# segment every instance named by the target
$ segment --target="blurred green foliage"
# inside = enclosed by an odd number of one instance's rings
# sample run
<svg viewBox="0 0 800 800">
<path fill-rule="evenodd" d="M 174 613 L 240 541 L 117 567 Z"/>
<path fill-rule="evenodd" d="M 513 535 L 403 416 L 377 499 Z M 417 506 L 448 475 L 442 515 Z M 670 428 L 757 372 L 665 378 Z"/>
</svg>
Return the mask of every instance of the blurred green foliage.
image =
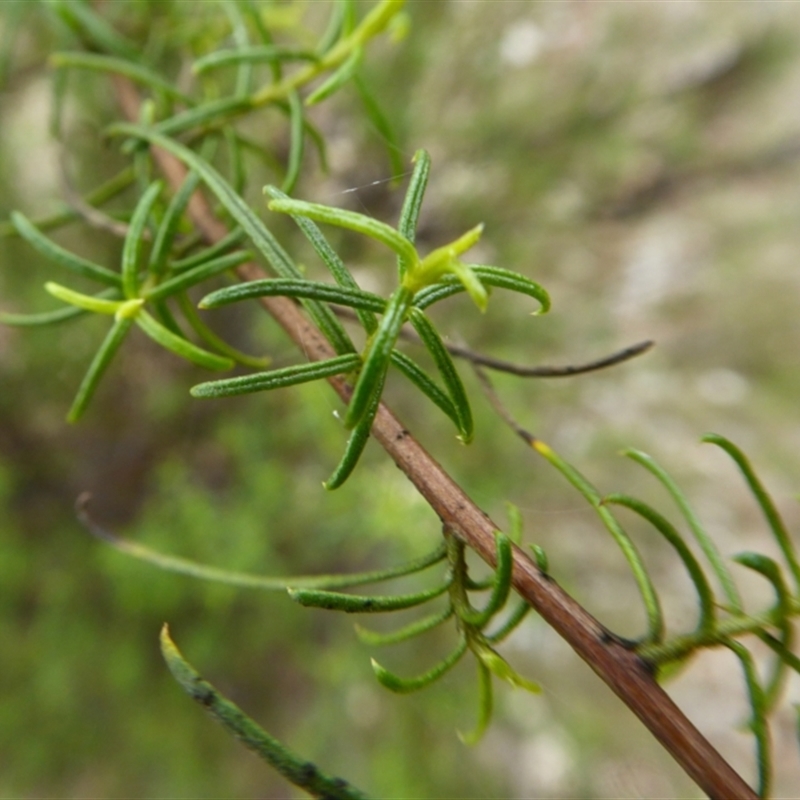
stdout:
<svg viewBox="0 0 800 800">
<path fill-rule="evenodd" d="M 63 326 L 54 342 L 46 331 L 0 331 L 0 795 L 11 797 L 286 797 L 287 786 L 201 715 L 174 685 L 158 655 L 157 633 L 167 619 L 184 652 L 223 690 L 290 745 L 380 797 L 696 796 L 696 791 L 556 637 L 532 619 L 508 647 L 515 664 L 545 685 L 544 698 L 499 698 L 501 718 L 477 751 L 466 750 L 453 731 L 472 727 L 474 674 L 466 665 L 421 695 L 398 698 L 379 689 L 347 619 L 298 608 L 285 597 L 232 590 L 155 572 L 93 542 L 72 518 L 71 505 L 82 490 L 94 492 L 93 514 L 109 528 L 166 551 L 224 566 L 274 575 L 377 567 L 426 551 L 439 535 L 437 519 L 371 444 L 360 471 L 336 494 L 319 486 L 342 448 L 342 431 L 331 415 L 338 406 L 324 385 L 213 403 L 188 402 L 187 391 L 202 374 L 137 337 L 100 389 L 96 405 L 79 428 L 66 428 L 62 418 L 102 327 L 93 320 Z M 800 120 L 796 112 L 800 15 L 792 4 L 468 3 L 411 3 L 412 31 L 406 43 L 367 56 L 370 80 L 400 130 L 405 163 L 418 146 L 431 150 L 435 167 L 419 234 L 423 245 L 446 240 L 477 219 L 486 222 L 482 260 L 518 269 L 549 288 L 555 308 L 547 320 L 531 320 L 524 300 L 473 323 L 463 297 L 436 313 L 443 327 L 484 351 L 526 363 L 581 361 L 645 337 L 658 340 L 656 352 L 611 372 L 545 384 L 498 377 L 497 387 L 515 415 L 612 489 L 661 499 L 642 473 L 612 454 L 623 444 L 649 450 L 676 472 L 728 552 L 767 546 L 755 511 L 724 458 L 695 443 L 709 427 L 736 438 L 760 464 L 794 528 L 800 520 L 793 498 L 800 472 L 798 280 L 800 181 Z M 502 520 L 507 498 L 523 508 L 528 538 L 546 547 L 555 576 L 609 626 L 623 633 L 641 630 L 632 579 L 577 497 L 515 443 L 485 404 L 476 403 L 476 443 L 463 449 L 436 413 L 420 417 L 415 398 L 392 378 L 386 394 L 403 419 L 489 513 Z M 0 101 L 0 211 L 42 212 L 59 206 L 57 151 L 47 134 L 50 78 L 41 57 L 62 42 L 35 14 L 11 27 L 26 3 L 5 3 L 0 11 L 1 64 L 10 66 Z M 394 219 L 399 201 L 376 131 L 348 123 L 356 97 L 343 95 L 314 119 L 332 139 L 330 176 L 314 168 L 301 179 L 302 195 Z M 731 730 L 746 714 L 733 658 L 709 653 L 672 687 L 736 764 L 749 763 L 750 740 Z M 93 186 L 119 167 L 113 148 L 101 164 L 92 154 L 92 136 L 115 112 L 103 77 L 86 76 L 70 111 L 70 173 L 81 188 Z M 0 240 L 0 297 L 4 311 L 44 308 L 41 286 L 50 272 L 23 242 Z M 233 339 L 284 360 L 293 356 L 270 322 L 239 310 L 215 317 Z M 694 612 L 689 589 L 662 543 L 642 536 L 642 550 L 675 596 L 666 613 L 679 621 Z M 118 261 L 120 244 L 112 236 L 75 225 L 56 238 L 104 264 Z M 452 643 L 433 636 L 397 647 L 386 664 L 413 673 Z M 778 723 L 778 794 L 800 781 L 789 717 Z M 354 237 L 332 236 L 380 287 L 366 247 Z M 188 4 L 203 15 L 211 4 Z"/>
</svg>

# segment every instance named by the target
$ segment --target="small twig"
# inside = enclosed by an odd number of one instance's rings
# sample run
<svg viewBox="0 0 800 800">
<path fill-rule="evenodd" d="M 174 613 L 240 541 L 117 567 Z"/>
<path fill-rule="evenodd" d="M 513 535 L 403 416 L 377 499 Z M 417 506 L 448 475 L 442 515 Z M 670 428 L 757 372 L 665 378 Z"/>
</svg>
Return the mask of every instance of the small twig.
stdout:
<svg viewBox="0 0 800 800">
<path fill-rule="evenodd" d="M 77 518 L 80 523 L 90 534 L 96 538 L 116 546 L 120 545 L 120 539 L 102 527 L 93 519 L 88 510 L 88 506 L 92 499 L 92 493 L 88 491 L 83 491 L 77 498 L 75 502 L 75 513 Z"/>
<path fill-rule="evenodd" d="M 498 415 L 527 445 L 531 446 L 537 441 L 537 437 L 519 425 L 506 408 L 500 399 L 490 379 L 484 370 L 478 364 L 473 363 L 473 369 L 488 400 Z"/>
<path fill-rule="evenodd" d="M 86 202 L 72 184 L 68 172 L 65 160 L 65 154 L 62 150 L 59 158 L 61 183 L 63 194 L 68 205 L 93 228 L 110 232 L 115 236 L 124 239 L 127 235 L 129 227 L 126 223 L 115 219 Z M 145 239 L 150 240 L 151 236 L 150 231 L 145 230 L 143 235 Z"/>
<path fill-rule="evenodd" d="M 642 354 L 654 346 L 654 341 L 648 340 L 630 346 L 593 361 L 577 365 L 527 367 L 480 354 L 460 345 L 445 344 L 448 350 L 452 355 L 466 359 L 475 367 L 483 367 L 521 377 L 550 378 L 568 377 L 576 375 L 599 370 L 616 365 Z"/>
<path fill-rule="evenodd" d="M 558 366 L 524 366 L 481 354 L 465 346 L 444 342 L 448 352 L 455 357 L 464 359 L 472 364 L 519 377 L 552 378 L 568 377 L 599 370 L 619 364 L 644 353 L 655 345 L 654 341 L 646 340 L 627 347 L 603 357 L 583 364 Z M 405 326 L 400 333 L 400 338 L 421 345 L 421 340 L 414 330 Z M 355 312 L 350 308 L 336 307 L 336 314 L 349 320 L 356 320 Z"/>
</svg>

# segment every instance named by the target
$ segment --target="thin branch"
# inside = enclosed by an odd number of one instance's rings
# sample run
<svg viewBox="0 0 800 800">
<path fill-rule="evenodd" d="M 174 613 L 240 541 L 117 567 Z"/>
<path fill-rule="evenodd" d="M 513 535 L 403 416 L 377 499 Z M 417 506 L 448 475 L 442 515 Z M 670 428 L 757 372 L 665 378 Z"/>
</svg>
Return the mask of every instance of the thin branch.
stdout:
<svg viewBox="0 0 800 800">
<path fill-rule="evenodd" d="M 518 377 L 549 378 L 567 377 L 599 370 L 625 362 L 650 350 L 656 343 L 651 340 L 645 340 L 595 360 L 581 364 L 557 366 L 524 366 L 481 354 L 465 346 L 445 342 L 446 349 L 453 356 L 492 370 L 514 375 Z M 416 344 L 422 344 L 418 335 L 411 327 L 404 327 L 400 333 L 400 338 Z M 357 320 L 356 314 L 351 308 L 335 307 L 336 315 L 349 320 Z"/>
<path fill-rule="evenodd" d="M 76 189 L 70 180 L 65 158 L 65 153 L 62 149 L 59 157 L 60 167 L 60 179 L 62 191 L 68 206 L 72 208 L 91 227 L 109 232 L 118 237 L 124 239 L 127 235 L 129 227 L 126 223 L 117 220 L 89 204 Z M 142 237 L 150 241 L 151 235 L 149 230 L 144 230 Z"/>
<path fill-rule="evenodd" d="M 702 735 L 659 686 L 644 661 L 604 627 L 534 563 L 520 548 L 514 546 L 513 586 L 572 647 L 639 718 L 703 791 L 716 800 L 756 799 L 755 793 Z M 496 556 L 495 531 L 500 529 L 467 495 L 415 439 L 387 407 L 381 404 L 374 422 L 372 434 L 442 520 L 443 524 L 494 568 Z M 335 356 L 329 344 L 291 299 L 267 296 L 259 301 L 310 359 L 327 359 Z M 189 215 L 208 242 L 215 242 L 228 233 L 224 224 L 216 218 L 202 194 L 196 191 L 189 206 Z M 120 77 L 114 79 L 120 104 L 129 120 L 137 120 L 140 100 L 132 84 Z M 187 171 L 171 155 L 153 147 L 153 157 L 173 187 L 180 185 Z M 266 276 L 256 263 L 245 263 L 236 269 L 241 280 L 256 280 Z M 335 376 L 327 379 L 343 401 L 348 402 L 352 389 L 343 378 Z"/>
</svg>

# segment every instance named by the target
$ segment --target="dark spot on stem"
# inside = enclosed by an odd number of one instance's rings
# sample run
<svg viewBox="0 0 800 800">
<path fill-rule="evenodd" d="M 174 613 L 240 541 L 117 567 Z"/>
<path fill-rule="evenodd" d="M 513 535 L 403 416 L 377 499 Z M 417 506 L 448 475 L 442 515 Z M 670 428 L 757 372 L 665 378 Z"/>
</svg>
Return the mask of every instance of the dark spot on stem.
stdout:
<svg viewBox="0 0 800 800">
<path fill-rule="evenodd" d="M 193 695 L 196 701 L 206 707 L 210 707 L 215 702 L 215 692 L 207 686 L 197 685 Z"/>
<path fill-rule="evenodd" d="M 316 766 L 311 762 L 305 762 L 300 768 L 300 776 L 301 780 L 308 782 L 318 777 L 318 771 Z"/>
</svg>

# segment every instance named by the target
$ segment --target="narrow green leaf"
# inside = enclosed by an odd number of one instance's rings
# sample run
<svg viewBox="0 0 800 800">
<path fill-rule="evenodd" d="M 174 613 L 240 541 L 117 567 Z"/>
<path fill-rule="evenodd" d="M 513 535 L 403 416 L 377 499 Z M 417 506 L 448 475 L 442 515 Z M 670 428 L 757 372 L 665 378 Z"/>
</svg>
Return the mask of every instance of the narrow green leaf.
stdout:
<svg viewBox="0 0 800 800">
<path fill-rule="evenodd" d="M 800 562 L 791 536 L 770 495 L 756 474 L 747 458 L 741 450 L 729 440 L 720 435 L 711 433 L 702 437 L 701 441 L 715 444 L 726 452 L 734 461 L 742 473 L 751 491 L 755 497 L 783 554 L 794 578 L 796 586 L 800 589 Z"/>
<path fill-rule="evenodd" d="M 398 138 L 388 118 L 381 108 L 377 100 L 360 75 L 356 74 L 352 80 L 357 90 L 368 119 L 384 143 L 388 156 L 392 173 L 399 179 L 405 169 L 403 154 L 398 142 Z"/>
<path fill-rule="evenodd" d="M 477 660 L 479 687 L 479 709 L 478 718 L 475 728 L 467 734 L 458 733 L 459 738 L 467 745 L 474 746 L 481 740 L 491 720 L 493 709 L 493 694 L 491 672 L 481 660 Z"/>
<path fill-rule="evenodd" d="M 460 418 L 449 396 L 441 390 L 438 386 L 416 362 L 400 351 L 393 349 L 391 353 L 391 362 L 435 404 L 448 416 L 458 429 L 460 426 Z"/>
<path fill-rule="evenodd" d="M 442 624 L 453 615 L 453 608 L 449 605 L 443 612 L 432 614 L 415 621 L 397 630 L 387 633 L 381 633 L 367 629 L 356 623 L 355 630 L 358 637 L 363 643 L 374 646 L 384 646 L 399 643 L 415 637 L 435 628 Z"/>
<path fill-rule="evenodd" d="M 178 292 L 183 291 L 195 285 L 219 274 L 230 270 L 243 263 L 252 259 L 252 254 L 247 251 L 236 251 L 213 259 L 191 269 L 183 271 L 179 274 L 164 281 L 151 288 L 143 290 L 142 295 L 148 301 L 162 300 Z"/>
<path fill-rule="evenodd" d="M 186 320 L 201 340 L 219 353 L 232 359 L 236 362 L 254 369 L 263 370 L 270 364 L 271 360 L 268 356 L 258 357 L 245 354 L 232 346 L 222 339 L 207 326 L 200 318 L 191 300 L 185 292 L 177 294 L 177 301 Z"/>
<path fill-rule="evenodd" d="M 409 242 L 414 243 L 416 238 L 416 230 L 422 203 L 429 178 L 431 163 L 429 154 L 421 149 L 416 152 L 412 161 L 415 165 L 404 200 L 398 225 L 398 230 Z M 402 280 L 408 269 L 414 265 L 409 263 L 403 256 L 398 255 L 397 260 L 399 278 Z"/>
<path fill-rule="evenodd" d="M 130 300 L 139 296 L 139 281 L 140 257 L 144 232 L 146 228 L 151 211 L 164 185 L 162 181 L 156 179 L 147 189 L 138 203 L 131 219 L 123 247 L 122 260 L 122 280 L 124 293 Z"/>
<path fill-rule="evenodd" d="M 201 126 L 218 124 L 223 120 L 234 115 L 241 114 L 253 109 L 252 98 L 239 96 L 230 96 L 212 100 L 185 110 L 157 123 L 154 131 L 161 135 L 172 137 Z"/>
<path fill-rule="evenodd" d="M 90 5 L 79 0 L 51 0 L 51 4 L 70 27 L 77 32 L 79 36 L 99 49 L 115 55 L 123 59 L 138 62 L 141 55 L 140 48 L 118 32 L 99 14 Z"/>
<path fill-rule="evenodd" d="M 25 216 L 18 212 L 12 212 L 10 219 L 16 230 L 34 249 L 44 256 L 79 275 L 113 287 L 120 287 L 122 282 L 121 276 L 101 266 L 73 254 L 53 242 L 42 234 Z"/>
<path fill-rule="evenodd" d="M 532 608 L 526 601 L 521 600 L 502 625 L 493 633 L 489 635 L 484 635 L 485 640 L 493 645 L 501 642 L 507 638 L 525 618 Z"/>
<path fill-rule="evenodd" d="M 762 575 L 772 584 L 777 596 L 777 601 L 775 609 L 776 624 L 781 633 L 781 642 L 786 650 L 791 650 L 793 636 L 793 628 L 791 619 L 793 600 L 777 562 L 770 558 L 761 554 L 750 552 L 744 552 L 733 557 L 734 561 Z M 764 692 L 765 696 L 765 714 L 769 713 L 779 698 L 785 675 L 785 664 L 783 659 L 777 658 L 772 676 Z"/>
<path fill-rule="evenodd" d="M 304 113 L 303 104 L 297 91 L 293 89 L 288 96 L 290 115 L 290 147 L 286 173 L 281 190 L 288 194 L 294 190 L 300 173 L 304 151 Z"/>
<path fill-rule="evenodd" d="M 131 318 L 117 318 L 112 326 L 94 357 L 79 387 L 77 394 L 67 415 L 67 421 L 71 423 L 77 422 L 83 414 L 95 392 L 100 380 L 125 337 L 132 323 Z"/>
<path fill-rule="evenodd" d="M 508 535 L 512 542 L 518 545 L 521 543 L 523 532 L 523 519 L 519 507 L 509 502 L 505 502 L 506 510 L 509 523 L 509 531 Z"/>
<path fill-rule="evenodd" d="M 466 444 L 470 442 L 474 435 L 474 423 L 468 398 L 462 382 L 452 359 L 436 329 L 421 310 L 412 307 L 408 318 L 435 362 L 454 407 L 458 420 L 459 438 Z"/>
<path fill-rule="evenodd" d="M 223 128 L 223 136 L 227 147 L 228 167 L 230 175 L 230 182 L 233 190 L 239 194 L 244 194 L 246 187 L 247 172 L 245 167 L 242 144 L 233 125 L 228 125 Z"/>
<path fill-rule="evenodd" d="M 494 615 L 504 607 L 510 591 L 513 566 L 513 557 L 512 544 L 510 538 L 500 531 L 495 531 L 496 545 L 496 563 L 494 580 L 491 594 L 484 608 L 474 612 L 462 610 L 459 617 L 467 624 L 476 628 L 481 629 L 487 625 Z"/>
<path fill-rule="evenodd" d="M 203 298 L 198 307 L 206 309 L 216 308 L 245 300 L 268 296 L 282 296 L 313 299 L 345 306 L 379 312 L 384 312 L 387 302 L 378 296 L 359 289 L 346 289 L 342 287 L 306 280 L 278 278 L 279 279 L 264 279 L 246 282 L 214 291 Z"/>
<path fill-rule="evenodd" d="M 292 214 L 292 218 L 309 241 L 316 252 L 331 273 L 338 285 L 344 288 L 362 291 L 350 272 L 333 249 L 316 224 L 306 217 Z M 362 309 L 357 309 L 357 316 L 368 334 L 372 334 L 377 327 L 377 321 L 373 313 Z M 267 195 L 273 199 L 290 199 L 285 194 L 274 187 L 268 185 L 264 190 Z M 382 312 L 386 306 L 383 301 L 383 307 L 375 310 Z"/>
<path fill-rule="evenodd" d="M 213 259 L 223 254 L 232 247 L 239 245 L 245 236 L 244 232 L 240 227 L 232 231 L 213 245 L 193 255 L 170 263 L 169 267 L 171 272 L 180 272 L 194 267 L 205 262 Z"/>
<path fill-rule="evenodd" d="M 531 446 L 556 468 L 579 492 L 595 510 L 627 561 L 636 581 L 645 607 L 648 620 L 648 631 L 643 643 L 662 642 L 664 635 L 664 620 L 657 593 L 642 558 L 631 539 L 605 505 L 596 489 L 580 472 L 565 461 L 543 441 L 537 439 L 532 442 Z"/>
<path fill-rule="evenodd" d="M 311 106 L 323 101 L 331 96 L 353 78 L 363 59 L 363 47 L 356 47 L 348 58 L 316 89 L 305 100 L 306 105 Z"/>
<path fill-rule="evenodd" d="M 530 548 L 535 561 L 540 570 L 544 573 L 547 574 L 549 570 L 549 560 L 545 550 L 540 546 L 536 544 L 529 544 Z"/>
<path fill-rule="evenodd" d="M 409 693 L 422 689 L 439 679 L 456 664 L 463 656 L 467 648 L 466 637 L 462 636 L 457 647 L 446 657 L 426 673 L 413 678 L 404 679 L 385 669 L 374 659 L 370 660 L 376 677 L 383 686 L 393 692 L 402 694 Z"/>
<path fill-rule="evenodd" d="M 411 265 L 417 262 L 416 251 L 411 243 L 389 225 L 362 214 L 319 204 L 289 199 L 273 199 L 268 204 L 268 208 L 273 211 L 293 215 L 304 216 L 314 220 L 359 232 L 384 244 L 401 256 Z"/>
<path fill-rule="evenodd" d="M 423 148 L 416 151 L 412 161 L 414 167 L 405 196 L 398 225 L 398 230 L 411 244 L 415 242 L 418 222 L 425 191 L 428 183 L 431 166 L 431 157 Z"/>
<path fill-rule="evenodd" d="M 331 491 L 340 487 L 351 474 L 362 454 L 371 432 L 373 422 L 379 407 L 385 381 L 385 372 L 378 380 L 373 389 L 373 395 L 362 417 L 354 427 L 345 446 L 345 450 L 339 463 L 328 480 L 323 483 L 325 489 Z"/>
<path fill-rule="evenodd" d="M 185 691 L 202 706 L 221 724 L 290 782 L 315 797 L 331 800 L 363 800 L 364 794 L 340 778 L 326 775 L 310 762 L 298 756 L 265 731 L 241 711 L 239 707 L 226 698 L 211 684 L 203 679 L 193 666 L 186 661 L 170 637 L 167 624 L 162 627 L 160 641 L 162 654 L 172 675 Z"/>
<path fill-rule="evenodd" d="M 754 735 L 756 742 L 756 758 L 758 773 L 758 796 L 762 798 L 768 797 L 770 789 L 772 772 L 772 763 L 771 748 L 765 710 L 765 696 L 759 681 L 754 661 L 748 650 L 738 642 L 732 639 L 725 639 L 722 643 L 734 652 L 741 664 L 744 674 L 752 712 L 749 726 Z"/>
<path fill-rule="evenodd" d="M 217 398 L 285 387 L 352 371 L 360 364 L 360 357 L 356 354 L 345 354 L 328 360 L 293 366 L 250 375 L 198 384 L 191 389 L 191 395 L 198 398 Z"/>
<path fill-rule="evenodd" d="M 643 466 L 655 476 L 667 490 L 683 515 L 702 550 L 714 570 L 726 596 L 729 604 L 734 611 L 741 612 L 743 607 L 740 596 L 732 577 L 713 540 L 704 529 L 685 496 L 675 482 L 664 469 L 648 455 L 640 451 L 630 449 L 624 451 L 624 454 Z"/>
<path fill-rule="evenodd" d="M 149 337 L 166 349 L 181 357 L 207 369 L 225 371 L 233 368 L 234 364 L 232 359 L 209 352 L 193 344 L 187 340 L 173 333 L 158 322 L 143 309 L 136 317 L 135 321 Z"/>
<path fill-rule="evenodd" d="M 312 51 L 273 45 L 250 45 L 252 46 L 218 50 L 210 53 L 196 60 L 192 66 L 193 73 L 199 75 L 214 69 L 246 63 L 250 64 L 301 61 L 319 62 L 319 55 Z"/>
<path fill-rule="evenodd" d="M 545 314 L 550 309 L 550 298 L 545 289 L 538 284 L 515 272 L 497 267 L 470 264 L 469 267 L 485 286 L 495 287 L 509 290 L 524 294 L 537 300 L 541 307 L 535 314 Z M 457 277 L 448 275 L 443 275 L 439 282 L 420 290 L 415 294 L 414 305 L 422 310 L 439 301 L 464 291 L 465 287 Z"/>
<path fill-rule="evenodd" d="M 353 15 L 347 13 L 352 7 L 352 0 L 336 0 L 332 5 L 331 14 L 326 28 L 315 48 L 316 53 L 323 55 L 334 45 L 343 33 L 348 34 L 352 28 L 345 30 L 344 27 L 345 17 Z"/>
<path fill-rule="evenodd" d="M 231 23 L 234 42 L 238 48 L 247 48 L 250 44 L 247 26 L 237 3 L 230 0 L 222 0 L 223 7 Z M 238 96 L 245 96 L 249 93 L 253 65 L 245 60 L 237 65 L 236 83 L 234 92 Z"/>
<path fill-rule="evenodd" d="M 100 206 L 126 189 L 133 183 L 134 177 L 133 171 L 129 166 L 84 196 L 84 200 L 87 204 L 95 207 Z M 81 217 L 79 212 L 71 207 L 65 205 L 60 211 L 35 219 L 30 222 L 39 232 L 58 228 Z M 0 223 L 0 238 L 19 234 L 13 223 L 9 220 L 5 220 Z"/>
<path fill-rule="evenodd" d="M 189 201 L 199 182 L 199 177 L 196 173 L 190 172 L 170 202 L 158 228 L 150 254 L 148 262 L 148 269 L 151 274 L 160 275 L 166 271 L 169 253 L 182 215 Z"/>
<path fill-rule="evenodd" d="M 517 688 L 521 688 L 533 693 L 540 693 L 541 689 L 540 685 L 521 676 L 495 651 L 487 645 L 479 644 L 473 647 L 473 651 L 480 660 L 493 674 Z"/>
<path fill-rule="evenodd" d="M 700 616 L 697 631 L 705 635 L 711 635 L 715 629 L 716 619 L 716 607 L 713 592 L 699 563 L 675 527 L 662 515 L 646 503 L 631 497 L 619 494 L 611 494 L 603 498 L 603 503 L 613 503 L 629 508 L 651 523 L 674 549 L 684 565 L 697 592 L 700 604 Z"/>
<path fill-rule="evenodd" d="M 375 387 L 383 380 L 389 365 L 391 353 L 405 319 L 412 297 L 410 292 L 401 286 L 391 296 L 378 328 L 365 349 L 363 364 L 350 399 L 344 421 L 345 428 L 353 428 L 363 416 L 374 394 Z"/>
<path fill-rule="evenodd" d="M 123 305 L 123 301 L 106 299 L 106 293 L 101 293 L 97 295 L 87 295 L 70 289 L 54 282 L 48 282 L 43 286 L 49 294 L 64 302 L 83 310 L 106 315 L 116 315 Z M 142 300 L 138 304 L 142 306 Z"/>
<path fill-rule="evenodd" d="M 179 101 L 192 105 L 193 101 L 190 97 L 179 90 L 171 83 L 163 79 L 160 74 L 140 64 L 128 59 L 83 52 L 55 52 L 49 56 L 50 64 L 56 68 L 78 68 L 111 73 L 122 75 L 157 92 L 161 92 Z"/>
<path fill-rule="evenodd" d="M 70 306 L 46 312 L 20 314 L 5 312 L 0 312 L 0 324 L 16 327 L 32 327 L 56 324 L 77 318 L 87 313 L 88 309 L 69 305 Z M 120 296 L 119 290 L 108 289 L 92 297 L 93 299 L 104 300 L 118 300 Z"/>
<path fill-rule="evenodd" d="M 162 553 L 139 543 L 121 538 L 96 525 L 85 513 L 79 510 L 79 517 L 91 534 L 126 555 L 135 558 L 159 569 L 197 579 L 252 589 L 268 591 L 286 591 L 288 587 L 315 589 L 341 589 L 381 582 L 420 572 L 437 563 L 441 562 L 445 554 L 443 544 L 424 556 L 387 568 L 348 574 L 274 577 L 223 569 L 180 557 Z"/>
<path fill-rule="evenodd" d="M 297 588 L 292 587 L 288 589 L 289 596 L 295 601 L 306 607 L 312 607 L 330 610 L 339 610 L 349 613 L 382 613 L 411 608 L 425 603 L 443 594 L 447 591 L 450 584 L 446 583 L 435 588 L 411 594 L 401 595 L 371 596 L 355 595 L 329 591 Z"/>
</svg>

